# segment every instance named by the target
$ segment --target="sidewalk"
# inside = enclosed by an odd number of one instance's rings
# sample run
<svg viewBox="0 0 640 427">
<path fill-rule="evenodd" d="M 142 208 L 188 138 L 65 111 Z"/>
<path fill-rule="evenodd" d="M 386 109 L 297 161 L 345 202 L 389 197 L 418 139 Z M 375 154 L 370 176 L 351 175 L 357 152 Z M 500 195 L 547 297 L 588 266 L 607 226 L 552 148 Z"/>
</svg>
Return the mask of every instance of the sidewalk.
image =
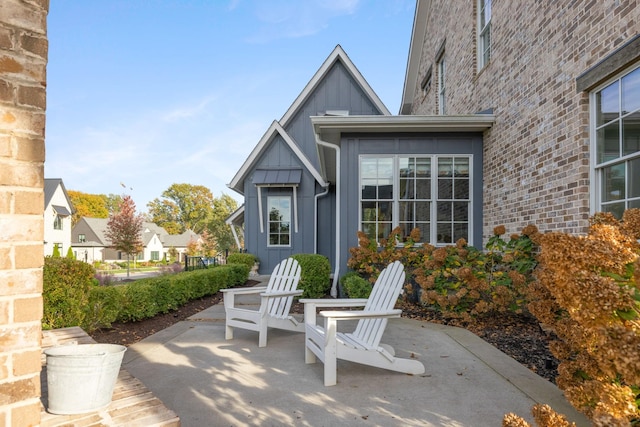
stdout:
<svg viewBox="0 0 640 427">
<path fill-rule="evenodd" d="M 533 424 L 530 408 L 537 402 L 546 403 L 581 426 L 590 426 L 589 422 L 569 405 L 556 387 L 471 333 L 463 329 L 403 318 L 390 320 L 382 341 L 394 346 L 399 357 L 415 357 L 424 363 L 427 372 L 419 376 L 412 376 L 343 361 L 338 362 L 338 385 L 331 387 L 323 386 L 323 363 L 306 365 L 304 361 L 304 335 L 270 329 L 267 347 L 259 349 L 257 332 L 234 329 L 234 340 L 224 340 L 224 306 L 218 304 L 131 346 L 125 354 L 123 367 L 140 380 L 169 408 L 177 413 L 184 427 L 221 426 L 500 426 L 505 413 L 514 412 Z"/>
</svg>

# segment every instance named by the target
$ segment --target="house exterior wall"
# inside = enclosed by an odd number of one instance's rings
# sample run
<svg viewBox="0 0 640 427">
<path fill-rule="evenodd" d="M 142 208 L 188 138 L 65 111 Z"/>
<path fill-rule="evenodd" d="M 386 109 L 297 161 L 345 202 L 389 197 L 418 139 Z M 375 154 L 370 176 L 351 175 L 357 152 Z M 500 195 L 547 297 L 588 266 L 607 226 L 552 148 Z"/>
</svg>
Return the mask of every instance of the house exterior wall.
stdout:
<svg viewBox="0 0 640 427">
<path fill-rule="evenodd" d="M 338 61 L 330 69 L 314 91 L 308 97 L 290 121 L 283 126 L 287 132 L 297 143 L 316 169 L 320 168 L 313 129 L 310 119 L 311 116 L 324 115 L 326 111 L 348 111 L 350 115 L 378 115 L 382 114 L 366 95 L 343 64 Z"/>
<path fill-rule="evenodd" d="M 54 222 L 57 214 L 52 205 L 62 206 L 67 208 L 71 213 L 71 207 L 66 200 L 68 200 L 61 186 L 58 186 L 51 198 L 49 205 L 45 208 L 44 217 L 44 256 L 52 256 L 55 244 L 61 244 L 60 256 L 65 256 L 71 244 L 71 233 L 72 229 L 71 220 L 71 215 L 61 217 L 62 228 L 58 230 L 54 229 Z"/>
<path fill-rule="evenodd" d="M 301 182 L 296 190 L 297 196 L 297 210 L 298 233 L 295 229 L 295 216 L 291 224 L 291 246 L 268 246 L 267 209 L 267 200 L 269 196 L 295 196 L 291 187 L 261 188 L 261 200 L 263 215 L 262 219 L 264 227 L 262 233 L 260 227 L 258 191 L 252 180 L 253 172 L 245 182 L 245 243 L 247 251 L 257 256 L 260 261 L 260 274 L 268 274 L 281 260 L 294 254 L 305 253 L 314 253 L 313 234 L 313 219 L 315 179 L 304 167 L 298 158 L 280 136 L 276 135 L 273 141 L 256 164 L 257 169 L 299 168 L 303 170 Z"/>
<path fill-rule="evenodd" d="M 458 134 L 454 133 L 444 134 L 432 134 L 382 135 L 350 135 L 342 137 L 341 146 L 341 170 L 351 172 L 342 174 L 343 179 L 341 183 L 341 210 L 342 214 L 340 232 L 341 239 L 340 244 L 340 276 L 347 272 L 347 262 L 349 258 L 349 248 L 358 247 L 358 240 L 357 233 L 360 227 L 360 205 L 359 160 L 361 155 L 377 154 L 405 154 L 410 155 L 431 154 L 450 155 L 469 154 L 473 156 L 471 177 L 473 201 L 471 217 L 472 226 L 470 243 L 476 245 L 482 242 L 483 202 L 482 168 L 483 160 L 483 147 L 482 134 Z"/>
<path fill-rule="evenodd" d="M 145 246 L 143 256 L 143 261 L 152 260 L 152 252 L 157 252 L 158 256 L 157 260 L 163 260 L 165 251 L 162 243 L 160 239 L 157 234 L 150 239 L 149 243 Z"/>
<path fill-rule="evenodd" d="M 317 222 L 316 227 L 316 195 L 325 192 L 323 188 L 316 184 L 315 178 L 280 136 L 276 136 L 252 169 L 273 169 L 298 167 L 304 170 L 302 181 L 297 189 L 298 231 L 292 230 L 290 247 L 271 247 L 267 245 L 266 215 L 267 197 L 271 195 L 293 195 L 290 187 L 262 189 L 263 222 L 266 230 L 261 234 L 258 213 L 257 190 L 251 179 L 252 172 L 244 183 L 245 209 L 245 248 L 260 258 L 260 274 L 267 274 L 284 258 L 294 254 L 309 253 L 317 253 L 327 256 L 333 266 L 335 262 L 335 187 L 332 187 L 328 194 L 318 199 Z M 328 111 L 348 111 L 350 115 L 378 115 L 383 114 L 369 98 L 341 61 L 336 61 L 327 71 L 314 89 L 282 126 L 316 170 L 320 168 L 315 138 L 310 120 L 311 116 L 323 115 Z"/>
<path fill-rule="evenodd" d="M 40 424 L 40 398 L 42 292 L 44 187 L 44 139 L 46 96 L 46 69 L 48 49 L 46 27 L 48 1 L 33 1 L 3 0 L 0 16 L 0 184 L 0 284 L 0 388 L 0 426 L 21 426 Z"/>
<path fill-rule="evenodd" d="M 429 3 L 426 34 L 421 46 L 412 47 L 422 51 L 417 81 L 422 82 L 431 67 L 433 75 L 431 87 L 425 92 L 416 84 L 410 115 L 438 114 L 436 56 L 443 51 L 446 62 L 446 114 L 471 114 L 492 109 L 496 119 L 495 124 L 484 136 L 484 238 L 490 237 L 495 226 L 505 224 L 509 232 L 517 232 L 528 224 L 534 223 L 543 231 L 584 232 L 594 208 L 590 203 L 589 96 L 577 90 L 575 79 L 637 34 L 640 17 L 639 1 L 611 2 L 582 1 L 570 2 L 546 2 L 542 5 L 536 2 L 496 0 L 492 2 L 491 31 L 491 57 L 489 63 L 478 72 L 476 61 L 476 2 L 457 0 L 434 0 Z"/>
<path fill-rule="evenodd" d="M 100 239 L 93 230 L 86 222 L 85 218 L 81 218 L 72 229 L 71 236 L 71 245 L 76 259 L 86 262 L 91 263 L 104 261 L 104 248 L 101 243 Z M 80 235 L 85 235 L 84 242 L 80 242 Z"/>
</svg>

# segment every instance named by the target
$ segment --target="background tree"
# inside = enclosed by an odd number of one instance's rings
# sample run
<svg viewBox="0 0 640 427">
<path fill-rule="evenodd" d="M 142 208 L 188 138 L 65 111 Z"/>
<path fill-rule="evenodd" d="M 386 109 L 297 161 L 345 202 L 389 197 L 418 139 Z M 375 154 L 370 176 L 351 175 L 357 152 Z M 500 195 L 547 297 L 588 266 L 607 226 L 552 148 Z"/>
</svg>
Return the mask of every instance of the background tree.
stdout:
<svg viewBox="0 0 640 427">
<path fill-rule="evenodd" d="M 200 235 L 201 239 L 200 248 L 203 256 L 208 257 L 212 257 L 217 254 L 216 247 L 216 242 L 212 235 L 208 232 L 209 231 L 205 228 Z"/>
<path fill-rule="evenodd" d="M 188 242 L 187 246 L 186 253 L 189 256 L 194 256 L 201 255 L 201 253 L 200 246 L 196 240 L 193 239 Z"/>
<path fill-rule="evenodd" d="M 143 248 L 142 233 L 143 223 L 144 219 L 142 215 L 136 213 L 136 207 L 134 202 L 130 196 L 124 195 L 118 212 L 109 216 L 105 236 L 113 248 L 127 254 L 127 278 L 130 274 L 129 261 L 130 257 L 140 252 Z"/>
<path fill-rule="evenodd" d="M 224 222 L 238 207 L 237 201 L 230 196 L 223 193 L 220 197 L 214 199 L 214 206 L 211 218 L 207 225 L 207 229 L 215 243 L 216 252 L 223 253 L 227 251 L 235 251 L 238 249 L 229 226 Z"/>
<path fill-rule="evenodd" d="M 100 195 L 105 201 L 105 205 L 110 215 L 119 211 L 119 207 L 123 200 L 123 196 L 116 194 L 110 194 L 106 195 Z"/>
<path fill-rule="evenodd" d="M 75 225 L 82 217 L 99 218 L 108 218 L 109 214 L 117 212 L 119 206 L 122 201 L 122 196 L 111 194 L 107 195 L 101 194 L 91 194 L 73 190 L 69 190 L 68 195 L 76 211 L 72 216 L 72 225 Z"/>
<path fill-rule="evenodd" d="M 169 234 L 180 234 L 187 230 L 200 234 L 205 228 L 211 217 L 214 207 L 214 198 L 210 190 L 204 186 L 187 184 L 173 184 L 166 190 L 162 194 L 162 198 L 157 198 L 147 204 L 150 220 L 159 226 L 163 227 Z"/>
<path fill-rule="evenodd" d="M 79 191 L 69 190 L 68 193 L 70 199 L 76 211 L 72 216 L 72 225 L 75 225 L 81 217 L 102 218 L 108 218 L 109 212 L 105 205 L 104 197 L 100 195 L 83 193 Z"/>
</svg>

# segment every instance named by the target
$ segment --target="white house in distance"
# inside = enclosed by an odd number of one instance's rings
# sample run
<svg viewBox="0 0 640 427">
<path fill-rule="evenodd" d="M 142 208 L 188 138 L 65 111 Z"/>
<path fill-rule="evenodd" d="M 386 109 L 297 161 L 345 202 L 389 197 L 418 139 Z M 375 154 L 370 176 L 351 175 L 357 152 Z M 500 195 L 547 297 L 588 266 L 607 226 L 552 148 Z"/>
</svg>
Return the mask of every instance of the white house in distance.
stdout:
<svg viewBox="0 0 640 427">
<path fill-rule="evenodd" d="M 58 247 L 61 256 L 65 256 L 71 244 L 71 215 L 75 210 L 69 198 L 62 179 L 56 178 L 54 179 L 45 179 L 44 188 L 44 255 L 49 256 L 53 255 L 54 247 Z"/>
<path fill-rule="evenodd" d="M 73 251 L 76 259 L 90 263 L 97 262 L 109 262 L 126 260 L 126 255 L 109 247 L 110 243 L 105 235 L 107 229 L 108 219 L 83 217 L 78 222 L 73 228 L 71 235 Z M 201 242 L 200 236 L 190 231 L 177 235 L 169 235 L 164 228 L 150 222 L 144 222 L 142 236 L 143 252 L 139 254 L 137 260 L 142 261 L 160 261 L 169 258 L 169 252 L 173 247 L 177 252 L 177 261 L 183 262 L 190 241 Z"/>
</svg>

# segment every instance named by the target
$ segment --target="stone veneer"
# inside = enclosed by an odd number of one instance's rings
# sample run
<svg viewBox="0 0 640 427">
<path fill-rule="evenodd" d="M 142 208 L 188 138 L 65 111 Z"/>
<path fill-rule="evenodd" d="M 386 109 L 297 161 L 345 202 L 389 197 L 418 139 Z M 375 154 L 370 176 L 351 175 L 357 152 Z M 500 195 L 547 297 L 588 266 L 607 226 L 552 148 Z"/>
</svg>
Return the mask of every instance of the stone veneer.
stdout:
<svg viewBox="0 0 640 427">
<path fill-rule="evenodd" d="M 0 4 L 0 426 L 34 426 L 40 423 L 41 319 L 42 315 L 42 292 L 44 183 L 46 83 L 47 47 L 46 22 L 49 5 L 48 0 L 2 0 Z"/>
<path fill-rule="evenodd" d="M 491 28 L 492 51 L 489 63 L 478 72 L 476 60 L 476 12 L 470 0 L 433 0 L 428 12 L 426 36 L 421 47 L 421 60 L 417 81 L 422 82 L 429 69 L 433 70 L 430 89 L 424 93 L 418 83 L 413 99 L 411 115 L 437 114 L 437 56 L 443 47 L 446 67 L 446 114 L 470 114 L 492 109 L 496 119 L 495 125 L 484 136 L 484 215 L 483 234 L 486 238 L 492 235 L 494 226 L 502 224 L 512 233 L 521 231 L 524 226 L 533 222 L 542 231 L 585 232 L 590 214 L 589 118 L 588 93 L 576 91 L 576 78 L 635 36 L 640 24 L 640 3 L 636 0 L 618 2 L 604 1 L 546 2 L 493 0 Z"/>
</svg>

